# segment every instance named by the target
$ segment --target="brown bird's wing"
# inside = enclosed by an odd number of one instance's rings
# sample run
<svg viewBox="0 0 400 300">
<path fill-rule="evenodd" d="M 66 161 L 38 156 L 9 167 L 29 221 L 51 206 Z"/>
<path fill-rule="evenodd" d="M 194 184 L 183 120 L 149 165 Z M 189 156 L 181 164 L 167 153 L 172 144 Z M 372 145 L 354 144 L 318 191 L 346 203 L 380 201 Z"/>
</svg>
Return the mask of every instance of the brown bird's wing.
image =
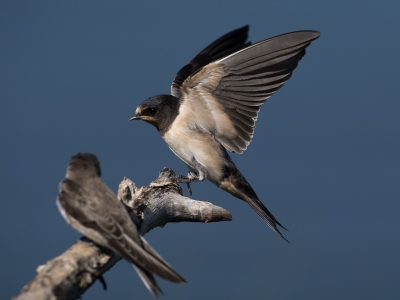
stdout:
<svg viewBox="0 0 400 300">
<path fill-rule="evenodd" d="M 147 243 L 143 248 L 142 244 L 142 240 L 135 226 L 128 215 L 125 209 L 115 196 L 101 180 L 100 178 L 92 179 L 87 185 L 82 186 L 69 179 L 63 180 L 60 185 L 60 192 L 58 198 L 60 204 L 64 210 L 64 214 L 69 218 L 69 223 L 79 231 L 94 241 L 114 251 L 124 258 L 134 266 L 136 270 L 140 269 L 139 275 L 145 282 L 146 286 L 151 287 L 151 292 L 157 297 L 158 286 L 151 274 L 157 275 L 164 279 L 177 283 L 186 281 L 181 276 L 172 269 L 159 255 L 155 255 L 152 251 L 148 252 L 145 248 L 151 248 Z"/>
<path fill-rule="evenodd" d="M 137 243 L 130 237 L 133 233 L 123 225 L 125 224 L 118 222 L 116 215 L 106 215 L 101 218 L 97 217 L 96 222 L 91 224 L 97 231 L 101 231 L 103 236 L 107 238 L 109 247 L 114 250 L 131 263 L 152 274 L 156 274 L 162 278 L 176 283 L 185 282 L 185 280 L 177 273 L 159 256 L 155 256 L 144 249 L 141 244 Z"/>
<path fill-rule="evenodd" d="M 305 49 L 311 42 L 319 37 L 320 33 L 315 31 L 297 31 L 274 37 L 249 46 L 225 57 L 210 63 L 188 77 L 180 85 L 178 80 L 172 86 L 173 94 L 180 96 L 181 102 L 180 114 L 186 115 L 191 121 L 190 127 L 210 133 L 229 151 L 241 154 L 246 150 L 252 139 L 255 125 L 261 105 L 287 81 L 291 76 L 298 63 L 305 54 Z M 178 85 L 180 89 L 178 93 L 176 90 Z"/>
</svg>

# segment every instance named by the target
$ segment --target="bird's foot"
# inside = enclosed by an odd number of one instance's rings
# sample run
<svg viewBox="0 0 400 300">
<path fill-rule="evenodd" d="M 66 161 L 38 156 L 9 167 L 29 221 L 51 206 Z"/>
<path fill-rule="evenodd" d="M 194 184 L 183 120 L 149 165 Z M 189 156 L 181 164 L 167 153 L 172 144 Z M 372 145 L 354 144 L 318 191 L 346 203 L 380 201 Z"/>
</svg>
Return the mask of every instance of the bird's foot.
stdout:
<svg viewBox="0 0 400 300">
<path fill-rule="evenodd" d="M 196 181 L 198 180 L 198 176 L 193 172 L 189 172 L 187 178 L 191 181 L 187 182 L 188 191 L 190 196 L 192 196 L 192 191 L 190 186 L 190 182 L 192 181 Z"/>
<path fill-rule="evenodd" d="M 190 196 L 192 196 L 192 190 L 190 184 L 193 180 L 192 178 L 180 175 L 177 175 L 177 173 L 175 178 L 178 184 L 179 183 L 186 183 L 188 190 Z"/>
<path fill-rule="evenodd" d="M 102 274 L 96 269 L 87 264 L 80 263 L 79 265 L 82 270 L 81 280 L 80 284 L 83 286 L 86 286 L 92 283 L 92 276 L 95 276 L 99 280 L 103 287 L 103 290 L 107 290 L 107 284 Z"/>
<path fill-rule="evenodd" d="M 186 176 L 175 174 L 175 178 L 177 183 L 186 183 L 188 190 L 190 196 L 192 196 L 192 190 L 190 184 L 190 183 L 194 181 L 198 181 L 198 177 L 194 172 L 190 172 L 189 171 L 188 176 Z"/>
<path fill-rule="evenodd" d="M 187 184 L 188 191 L 190 196 L 192 196 L 192 192 L 189 181 Z"/>
</svg>

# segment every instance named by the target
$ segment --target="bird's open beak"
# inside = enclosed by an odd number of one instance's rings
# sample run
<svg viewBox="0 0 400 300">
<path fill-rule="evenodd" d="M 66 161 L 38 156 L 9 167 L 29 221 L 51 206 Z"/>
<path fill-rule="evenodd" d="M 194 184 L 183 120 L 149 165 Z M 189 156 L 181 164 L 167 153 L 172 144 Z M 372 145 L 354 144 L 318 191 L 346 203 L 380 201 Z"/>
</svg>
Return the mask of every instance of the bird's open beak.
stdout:
<svg viewBox="0 0 400 300">
<path fill-rule="evenodd" d="M 140 116 L 136 116 L 136 115 L 128 120 L 131 120 L 129 121 L 135 120 L 139 120 L 142 118 Z"/>
</svg>

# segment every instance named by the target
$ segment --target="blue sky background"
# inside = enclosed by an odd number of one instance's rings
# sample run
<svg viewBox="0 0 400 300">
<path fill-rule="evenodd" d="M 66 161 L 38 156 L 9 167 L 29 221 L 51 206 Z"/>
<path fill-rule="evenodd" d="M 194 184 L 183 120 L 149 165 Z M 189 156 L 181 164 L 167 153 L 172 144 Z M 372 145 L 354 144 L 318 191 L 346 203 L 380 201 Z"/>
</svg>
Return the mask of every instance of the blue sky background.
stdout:
<svg viewBox="0 0 400 300">
<path fill-rule="evenodd" d="M 292 243 L 287 244 L 269 229 L 248 206 L 207 182 L 192 185 L 194 199 L 208 200 L 229 210 L 233 216 L 233 222 L 206 224 L 174 223 L 154 230 L 145 236 L 153 247 L 189 282 L 184 286 L 158 280 L 166 299 L 373 299 L 400 299 L 400 150 L 399 51 L 400 5 L 397 1 L 147 1 L 139 4 L 133 1 L 18 1 L 2 0 L 0 4 L 0 193 L 1 200 L 0 299 L 10 298 L 35 276 L 36 267 L 61 254 L 81 235 L 66 224 L 57 210 L 55 203 L 59 182 L 63 179 L 69 158 L 78 152 L 92 152 L 99 157 L 105 182 L 115 191 L 125 175 L 141 186 L 156 178 L 159 170 L 165 165 L 184 175 L 187 168 L 171 152 L 153 127 L 143 122 L 128 122 L 138 104 L 149 96 L 169 92 L 171 82 L 177 71 L 210 42 L 233 29 L 250 23 L 250 40 L 254 42 L 286 32 L 305 29 L 319 30 L 323 34 L 308 49 L 290 81 L 262 107 L 252 144 L 243 155 L 231 155 L 259 196 L 280 222 L 290 230 L 284 234 Z M 131 266 L 121 262 L 104 276 L 109 286 L 106 292 L 97 282 L 82 299 L 153 299 Z"/>
</svg>

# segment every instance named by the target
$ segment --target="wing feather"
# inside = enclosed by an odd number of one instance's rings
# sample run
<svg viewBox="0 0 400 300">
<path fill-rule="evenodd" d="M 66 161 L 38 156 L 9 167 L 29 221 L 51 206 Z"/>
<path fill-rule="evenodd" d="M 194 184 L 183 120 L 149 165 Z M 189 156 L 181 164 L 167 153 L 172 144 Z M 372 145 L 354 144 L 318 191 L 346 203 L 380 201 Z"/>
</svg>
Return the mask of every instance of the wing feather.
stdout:
<svg viewBox="0 0 400 300">
<path fill-rule="evenodd" d="M 182 83 L 174 79 L 173 86 L 176 90 L 179 86 L 179 92 L 175 91 L 175 95 L 180 96 L 181 102 L 188 108 L 195 113 L 192 121 L 196 127 L 210 133 L 229 151 L 241 153 L 246 150 L 252 139 L 256 122 L 261 105 L 290 79 L 293 71 L 305 54 L 305 49 L 314 40 L 318 38 L 320 34 L 315 31 L 298 31 L 271 38 L 246 47 L 208 64 L 203 66 L 186 77 Z M 220 42 L 219 47 L 226 49 L 230 43 Z M 216 50 L 220 55 L 222 50 Z"/>
<path fill-rule="evenodd" d="M 224 35 L 205 48 L 198 54 L 186 65 L 180 70 L 178 72 L 173 81 L 171 88 L 171 94 L 176 97 L 179 98 L 181 94 L 180 88 L 185 80 L 197 72 L 206 65 L 216 60 L 227 56 L 245 47 L 250 45 L 250 41 L 246 43 L 248 36 L 249 25 L 232 31 Z"/>
<path fill-rule="evenodd" d="M 248 116 L 242 114 L 235 109 L 228 108 L 227 107 L 225 111 L 233 118 L 231 119 L 236 119 L 248 125 L 254 127 L 255 125 L 255 121 L 257 121 L 253 118 L 248 118 Z"/>
<path fill-rule="evenodd" d="M 101 233 L 107 239 L 108 245 L 112 250 L 116 252 L 132 264 L 144 270 L 148 273 L 157 275 L 164 279 L 174 282 L 185 282 L 183 278 L 172 269 L 159 255 L 153 257 L 152 253 L 148 253 L 142 246 L 140 236 L 135 229 L 134 233 L 131 232 L 131 228 L 124 228 L 124 223 L 121 224 L 120 220 L 115 220 L 119 216 L 105 215 L 107 216 L 96 213 L 96 217 L 91 219 L 93 220 L 90 227 Z M 138 242 L 131 238 L 132 234 L 137 235 Z"/>
<path fill-rule="evenodd" d="M 91 180 L 93 181 L 97 180 L 97 189 L 92 188 L 89 183 L 88 187 L 78 184 L 71 180 L 67 179 L 63 180 L 60 185 L 59 201 L 68 214 L 69 218 L 73 218 L 75 224 L 84 227 L 89 230 L 85 235 L 117 253 L 135 266 L 150 274 L 155 274 L 164 279 L 174 282 L 185 282 L 183 278 L 168 265 L 158 254 L 154 256 L 155 251 L 147 244 L 143 247 L 143 240 L 137 231 L 136 227 L 130 219 L 124 207 L 119 202 L 111 191 L 105 185 L 99 177 Z M 95 232 L 96 236 L 87 235 L 87 233 Z M 100 234 L 101 240 L 95 237 Z M 152 249 L 149 254 L 148 249 Z"/>
</svg>

